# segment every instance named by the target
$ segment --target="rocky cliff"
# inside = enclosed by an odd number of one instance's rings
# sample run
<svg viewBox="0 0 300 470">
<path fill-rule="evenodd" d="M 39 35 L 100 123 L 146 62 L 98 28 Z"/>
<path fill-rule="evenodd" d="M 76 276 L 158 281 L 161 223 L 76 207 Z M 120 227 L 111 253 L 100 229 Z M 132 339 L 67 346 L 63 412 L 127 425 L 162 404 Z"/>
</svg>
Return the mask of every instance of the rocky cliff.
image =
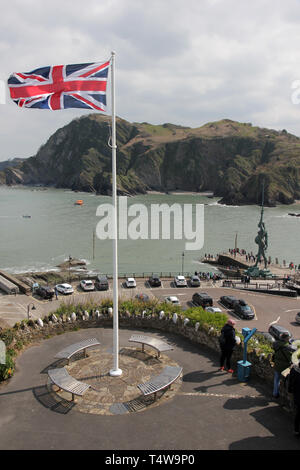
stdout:
<svg viewBox="0 0 300 470">
<path fill-rule="evenodd" d="M 300 138 L 285 132 L 255 127 L 248 123 L 239 123 L 227 119 L 210 123 L 196 129 L 169 124 L 155 125 L 144 123 L 130 123 L 118 117 L 117 122 L 117 155 L 118 187 L 120 194 L 144 193 L 149 190 L 168 191 L 180 190 L 187 191 L 203 191 L 210 190 L 226 204 L 260 204 L 262 181 L 265 182 L 265 205 L 274 205 L 278 203 L 288 204 L 300 198 L 299 173 L 300 165 Z M 0 183 L 13 184 L 39 184 L 107 194 L 111 194 L 111 150 L 108 144 L 110 139 L 110 118 L 99 114 L 92 114 L 74 120 L 66 126 L 56 131 L 39 150 L 36 155 L 21 162 L 12 168 L 8 167 L 0 173 Z"/>
</svg>

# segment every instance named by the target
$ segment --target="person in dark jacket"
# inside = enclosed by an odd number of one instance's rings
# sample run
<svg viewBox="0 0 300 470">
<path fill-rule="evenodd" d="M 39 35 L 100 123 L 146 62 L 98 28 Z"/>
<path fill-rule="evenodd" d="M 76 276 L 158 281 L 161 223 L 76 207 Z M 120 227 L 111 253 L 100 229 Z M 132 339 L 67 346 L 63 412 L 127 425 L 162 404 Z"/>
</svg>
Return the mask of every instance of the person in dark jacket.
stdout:
<svg viewBox="0 0 300 470">
<path fill-rule="evenodd" d="M 293 365 L 290 372 L 288 382 L 288 392 L 293 394 L 294 404 L 295 410 L 296 412 L 294 420 L 294 429 L 295 435 L 299 436 L 300 434 L 300 360 L 298 366 L 297 365 Z"/>
<path fill-rule="evenodd" d="M 280 340 L 275 341 L 273 345 L 274 353 L 273 357 L 274 367 L 274 374 L 273 397 L 275 398 L 279 398 L 279 389 L 281 376 L 281 372 L 290 367 L 292 361 L 291 360 L 292 352 L 289 346 L 289 336 L 287 333 L 283 333 Z"/>
<path fill-rule="evenodd" d="M 227 370 L 230 374 L 234 372 L 231 366 L 231 358 L 234 348 L 236 344 L 235 330 L 234 326 L 236 322 L 230 318 L 221 330 L 220 343 L 221 352 L 220 361 L 220 370 L 225 370 L 224 364 L 226 363 Z"/>
</svg>

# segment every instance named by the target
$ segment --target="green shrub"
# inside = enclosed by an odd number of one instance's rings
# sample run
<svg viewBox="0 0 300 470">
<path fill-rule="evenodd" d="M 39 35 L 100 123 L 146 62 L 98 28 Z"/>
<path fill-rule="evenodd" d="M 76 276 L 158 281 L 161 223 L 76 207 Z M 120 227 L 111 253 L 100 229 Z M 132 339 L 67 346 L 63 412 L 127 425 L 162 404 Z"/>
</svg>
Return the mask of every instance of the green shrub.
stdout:
<svg viewBox="0 0 300 470">
<path fill-rule="evenodd" d="M 212 326 L 218 330 L 221 330 L 226 323 L 228 319 L 227 314 L 217 313 L 212 313 L 205 310 L 201 307 L 192 307 L 183 312 L 184 316 L 189 319 L 192 325 L 195 325 L 198 321 L 200 329 L 204 325 Z"/>
<path fill-rule="evenodd" d="M 14 359 L 13 359 L 16 354 L 12 349 L 7 349 L 6 354 L 6 364 L 0 364 L 0 382 L 9 378 L 13 375 L 15 368 Z"/>
<path fill-rule="evenodd" d="M 0 333 L 0 338 L 5 344 L 7 348 L 12 342 L 14 338 L 14 333 L 12 329 L 7 329 Z"/>
</svg>

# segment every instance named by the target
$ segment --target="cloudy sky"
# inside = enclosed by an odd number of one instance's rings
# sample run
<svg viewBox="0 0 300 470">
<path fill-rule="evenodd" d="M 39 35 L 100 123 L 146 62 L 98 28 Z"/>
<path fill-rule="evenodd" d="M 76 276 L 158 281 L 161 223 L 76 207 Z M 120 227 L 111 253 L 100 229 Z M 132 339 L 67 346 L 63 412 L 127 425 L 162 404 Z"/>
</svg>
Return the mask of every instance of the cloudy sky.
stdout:
<svg viewBox="0 0 300 470">
<path fill-rule="evenodd" d="M 0 85 L 1 99 L 0 112 L 1 160 L 34 155 L 40 147 L 56 129 L 88 111 L 71 110 L 55 111 L 20 109 L 10 100 L 6 81 L 11 72 L 26 72 L 41 66 L 100 61 L 108 59 L 112 50 L 116 50 L 116 94 L 117 114 L 126 120 L 158 124 L 169 122 L 198 128 L 207 122 L 227 118 L 275 129 L 285 129 L 300 136 L 300 70 L 300 0 L 253 0 L 249 2 L 238 0 L 111 0 L 13 0 L 7 2 L 0 0 L 1 8 L 0 29 L 0 46 L 1 56 Z"/>
</svg>

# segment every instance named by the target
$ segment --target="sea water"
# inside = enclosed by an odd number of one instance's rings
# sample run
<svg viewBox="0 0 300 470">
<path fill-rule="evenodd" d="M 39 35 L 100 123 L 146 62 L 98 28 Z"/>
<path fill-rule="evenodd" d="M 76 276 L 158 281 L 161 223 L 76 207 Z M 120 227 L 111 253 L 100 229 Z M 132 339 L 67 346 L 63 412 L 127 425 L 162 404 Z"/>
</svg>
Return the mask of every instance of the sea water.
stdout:
<svg viewBox="0 0 300 470">
<path fill-rule="evenodd" d="M 96 215 L 97 206 L 104 203 L 111 203 L 111 197 L 60 189 L 24 187 L 9 187 L 1 186 L 0 191 L 0 269 L 12 272 L 45 271 L 53 269 L 70 257 L 86 260 L 88 270 L 103 273 L 112 273 L 113 244 L 111 240 L 100 240 L 94 235 L 99 219 Z M 220 205 L 217 198 L 211 198 L 203 195 L 187 194 L 154 194 L 140 195 L 128 198 L 128 207 L 132 204 L 143 204 L 150 210 L 150 204 L 204 204 L 204 248 L 194 251 L 185 251 L 186 240 L 135 240 L 118 240 L 118 261 L 120 274 L 131 273 L 171 272 L 176 273 L 212 270 L 200 262 L 206 253 L 214 255 L 235 247 L 235 238 L 239 248 L 256 254 L 257 248 L 255 242 L 261 210 L 259 206 L 232 206 Z M 300 264 L 300 218 L 289 216 L 288 212 L 300 212 L 300 203 L 289 206 L 283 205 L 264 209 L 264 219 L 268 235 L 268 249 L 267 256 L 271 256 L 272 262 L 277 257 L 280 262 Z M 85 202 L 80 206 L 74 204 L 78 198 Z"/>
</svg>

